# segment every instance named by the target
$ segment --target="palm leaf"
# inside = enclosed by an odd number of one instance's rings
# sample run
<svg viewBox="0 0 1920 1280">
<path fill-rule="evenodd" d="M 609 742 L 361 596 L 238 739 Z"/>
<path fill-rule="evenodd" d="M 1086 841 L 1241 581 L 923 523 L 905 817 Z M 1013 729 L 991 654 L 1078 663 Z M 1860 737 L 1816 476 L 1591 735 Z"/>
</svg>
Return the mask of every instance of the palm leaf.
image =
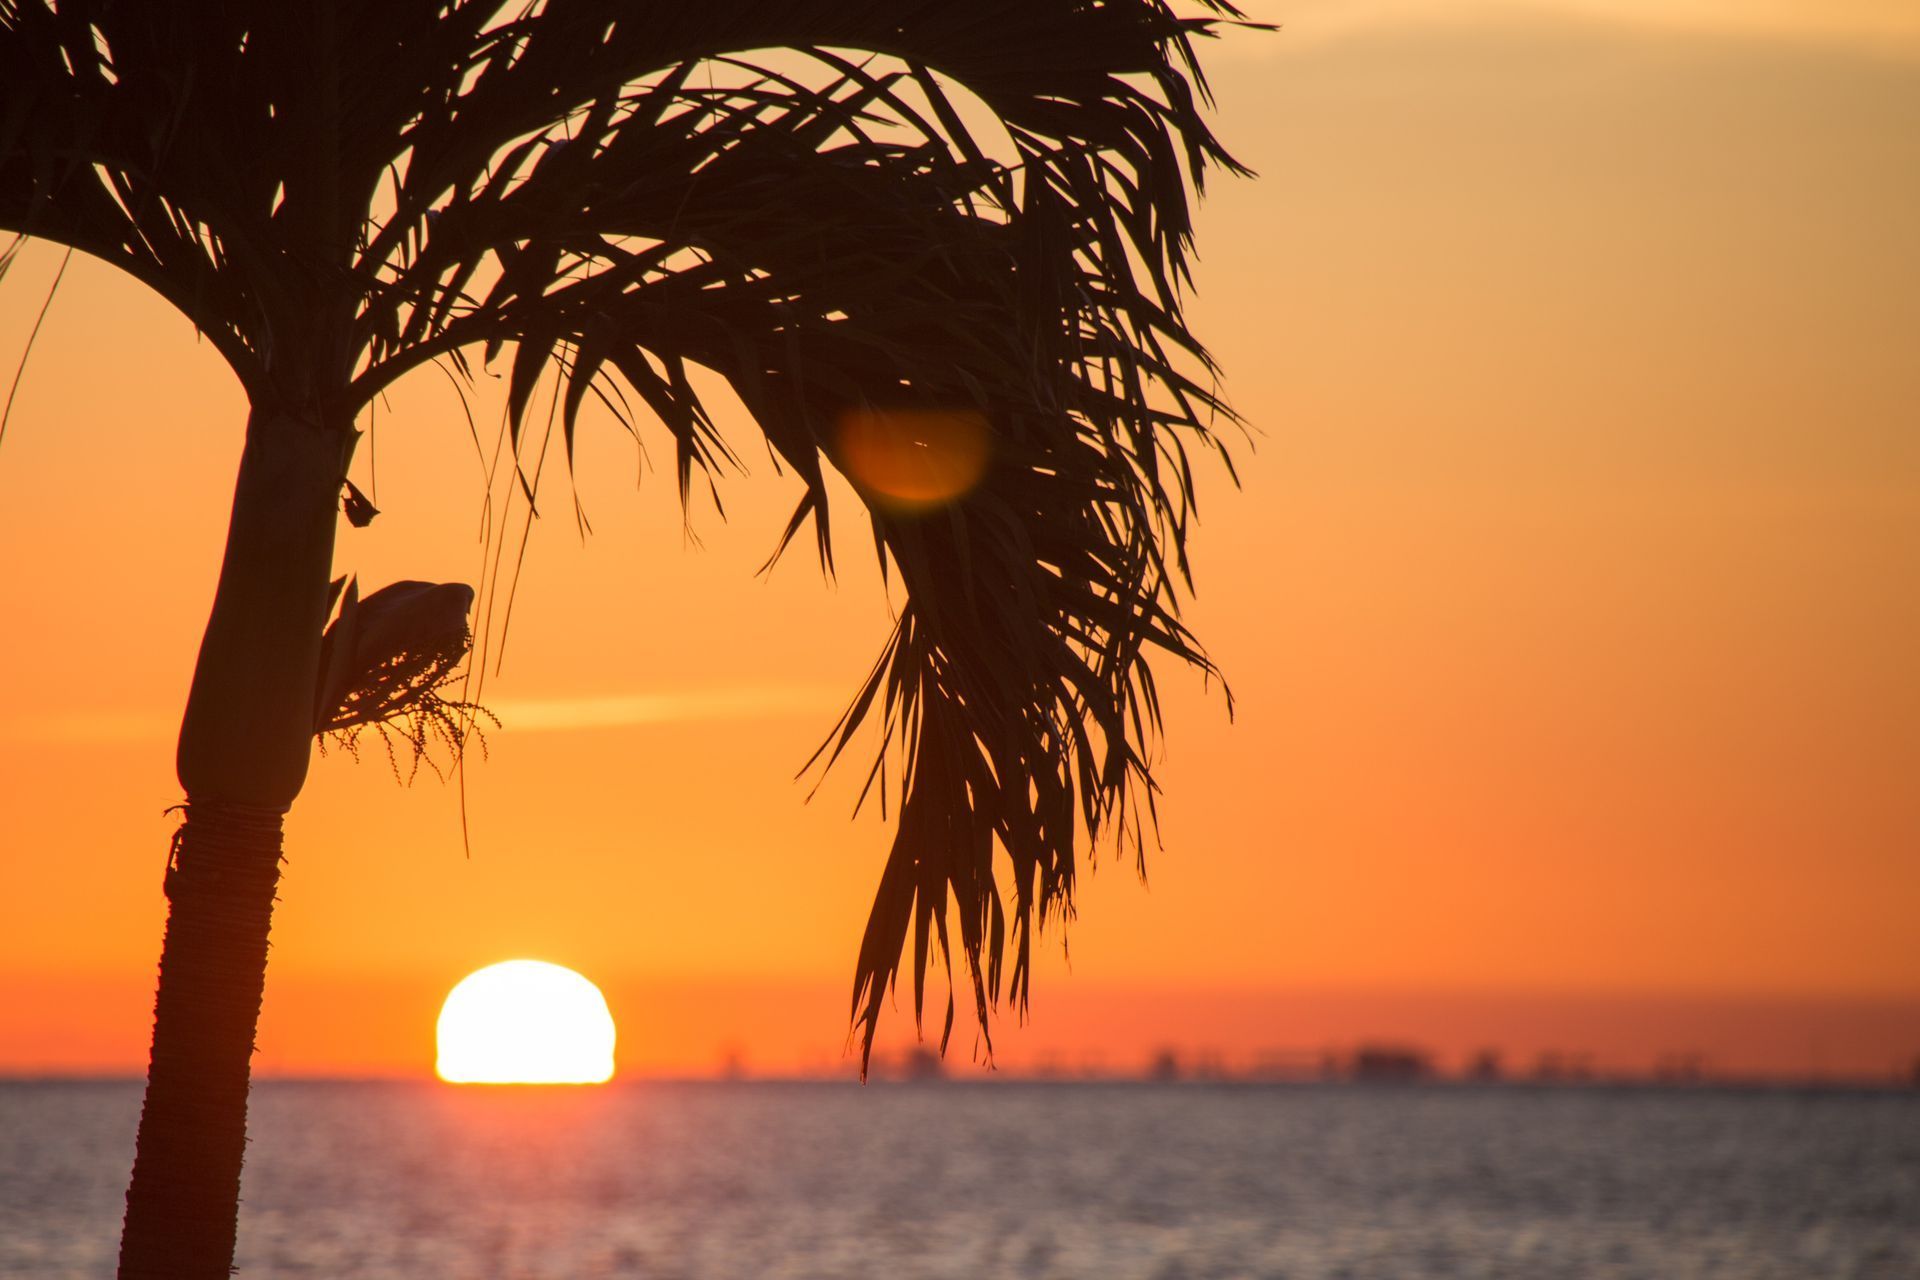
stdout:
<svg viewBox="0 0 1920 1280">
<path fill-rule="evenodd" d="M 567 455 L 588 393 L 622 416 L 639 404 L 672 435 L 681 490 L 733 458 L 690 372 L 719 372 L 806 488 L 781 547 L 811 520 L 822 564 L 830 565 L 825 474 L 851 469 L 837 427 L 851 414 L 958 413 L 984 426 L 991 453 L 978 485 L 948 504 L 907 511 L 863 489 L 882 562 L 906 593 L 894 636 L 817 759 L 828 764 L 874 719 L 892 770 L 899 825 L 858 955 L 852 1009 L 865 1061 L 888 989 L 907 963 L 918 1017 L 935 948 L 949 972 L 957 948 L 982 1028 L 1003 996 L 1026 1008 L 1035 930 L 1070 914 L 1077 852 L 1115 838 L 1139 857 L 1152 818 L 1151 740 L 1160 726 L 1149 655 L 1214 670 L 1177 615 L 1194 494 L 1192 455 L 1230 415 L 1181 307 L 1192 255 L 1191 199 L 1213 166 L 1239 171 L 1203 120 L 1206 87 L 1191 46 L 1239 14 L 1218 1 L 1187 18 L 1160 0 L 803 0 L 793 3 L 561 0 L 524 4 L 352 0 L 328 5 L 0 0 L 0 227 L 65 242 L 122 267 L 172 300 L 228 359 L 256 404 L 271 400 L 342 430 L 379 391 L 422 363 L 514 347 L 507 378 L 513 442 L 528 446 L 535 383 L 557 366 Z"/>
</svg>

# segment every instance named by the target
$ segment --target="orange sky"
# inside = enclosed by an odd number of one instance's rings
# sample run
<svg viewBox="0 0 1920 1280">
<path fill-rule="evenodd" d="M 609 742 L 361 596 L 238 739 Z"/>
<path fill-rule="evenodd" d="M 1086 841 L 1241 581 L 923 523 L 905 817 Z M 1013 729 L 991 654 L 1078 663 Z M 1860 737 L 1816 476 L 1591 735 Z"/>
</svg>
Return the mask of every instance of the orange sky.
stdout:
<svg viewBox="0 0 1920 1280">
<path fill-rule="evenodd" d="M 1901 3 L 1461 6 L 1303 0 L 1254 8 L 1287 30 L 1215 50 L 1220 131 L 1262 180 L 1218 186 L 1203 211 L 1197 316 L 1259 441 L 1239 451 L 1246 491 L 1207 476 L 1192 621 L 1234 683 L 1239 718 L 1185 676 L 1170 679 L 1164 841 L 1148 892 L 1114 864 L 1085 881 L 1071 969 L 1051 944 L 1036 983 L 1036 1026 L 1001 1036 L 1006 1061 L 1133 1064 L 1158 1043 L 1236 1055 L 1399 1035 L 1459 1054 L 1482 1042 L 1644 1064 L 1664 1049 L 1706 1051 L 1732 1068 L 1877 1070 L 1920 1051 L 1920 591 L 1920 24 Z M 845 495 L 842 579 L 826 588 L 802 555 L 755 579 L 796 494 L 734 418 L 750 473 L 727 484 L 728 524 L 699 502 L 687 544 L 672 489 L 610 428 L 585 433 L 576 487 L 596 530 L 583 547 L 551 470 L 492 704 L 508 723 L 467 779 L 473 857 L 462 854 L 457 792 L 430 779 L 399 789 L 381 759 L 319 761 L 293 818 L 260 1047 L 263 1071 L 424 1071 L 438 995 L 474 966 L 523 954 L 574 965 L 609 989 L 629 1071 L 704 1071 L 732 1052 L 769 1070 L 840 1063 L 846 982 L 887 837 L 875 814 L 850 824 L 851 769 L 808 804 L 793 778 L 884 641 L 888 612 Z M 0 639 L 0 1070 L 138 1070 L 160 932 L 174 732 L 213 582 L 245 411 L 215 353 L 139 287 L 76 259 L 27 369 L 0 457 L 0 551 L 8 597 Z M 372 586 L 396 578 L 475 579 L 483 481 L 452 392 L 432 370 L 396 390 L 356 468 L 386 514 L 342 538 L 338 564 Z M 58 256 L 38 246 L 0 288 L 0 359 L 19 353 Z"/>
</svg>

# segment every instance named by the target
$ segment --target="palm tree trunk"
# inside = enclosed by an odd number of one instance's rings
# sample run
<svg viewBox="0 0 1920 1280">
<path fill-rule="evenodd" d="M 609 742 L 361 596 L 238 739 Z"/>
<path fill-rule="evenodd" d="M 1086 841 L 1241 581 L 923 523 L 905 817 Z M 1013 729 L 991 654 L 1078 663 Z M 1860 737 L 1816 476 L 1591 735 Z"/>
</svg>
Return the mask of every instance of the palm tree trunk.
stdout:
<svg viewBox="0 0 1920 1280">
<path fill-rule="evenodd" d="M 213 802 L 191 804 L 176 837 L 166 883 L 170 912 L 160 966 L 148 1084 L 127 1204 L 119 1277 L 227 1277 L 235 1245 L 250 1061 L 264 980 L 268 932 L 279 868 L 281 814 L 271 809 Z"/>
<path fill-rule="evenodd" d="M 313 734 L 315 689 L 340 489 L 354 434 L 257 408 L 250 417 L 221 575 L 183 721 L 176 766 L 188 799 L 165 879 L 169 916 L 160 966 L 150 1066 L 121 1246 L 120 1280 L 218 1280 L 230 1275 L 235 1241 L 251 1055 L 263 988 L 272 906 L 279 875 L 282 817 L 304 781 Z"/>
</svg>

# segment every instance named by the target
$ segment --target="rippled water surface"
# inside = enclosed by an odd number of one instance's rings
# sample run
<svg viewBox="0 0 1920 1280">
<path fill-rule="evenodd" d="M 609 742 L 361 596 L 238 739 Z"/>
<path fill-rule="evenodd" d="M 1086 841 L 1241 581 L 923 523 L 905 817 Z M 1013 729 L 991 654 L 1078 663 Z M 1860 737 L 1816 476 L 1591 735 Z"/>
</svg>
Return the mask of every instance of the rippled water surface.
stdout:
<svg viewBox="0 0 1920 1280">
<path fill-rule="evenodd" d="M 1289 1280 L 1608 1277 L 1829 1280 L 1920 1277 L 1920 1095 L 1763 1092 L 1155 1085 L 642 1084 L 595 1090 L 463 1090 L 434 1085 L 269 1083 L 256 1088 L 239 1257 L 242 1275 L 478 1280 L 784 1277 L 1285 1277 Z M 0 1083 L 0 1276 L 109 1277 L 140 1092 L 129 1084 Z"/>
</svg>

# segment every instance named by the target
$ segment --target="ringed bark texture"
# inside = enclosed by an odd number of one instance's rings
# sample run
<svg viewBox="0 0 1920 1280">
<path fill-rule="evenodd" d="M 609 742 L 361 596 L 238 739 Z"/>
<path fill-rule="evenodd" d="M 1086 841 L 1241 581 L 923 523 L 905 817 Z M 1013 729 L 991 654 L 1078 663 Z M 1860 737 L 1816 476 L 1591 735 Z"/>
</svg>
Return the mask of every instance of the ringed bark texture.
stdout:
<svg viewBox="0 0 1920 1280">
<path fill-rule="evenodd" d="M 119 1280 L 224 1280 L 232 1271 L 253 1037 L 262 997 L 270 923 L 281 859 L 282 810 L 219 802 L 190 802 L 174 841 L 164 887 L 171 906 L 160 965 L 147 1093 L 139 1128 L 120 1255 Z"/>
</svg>

